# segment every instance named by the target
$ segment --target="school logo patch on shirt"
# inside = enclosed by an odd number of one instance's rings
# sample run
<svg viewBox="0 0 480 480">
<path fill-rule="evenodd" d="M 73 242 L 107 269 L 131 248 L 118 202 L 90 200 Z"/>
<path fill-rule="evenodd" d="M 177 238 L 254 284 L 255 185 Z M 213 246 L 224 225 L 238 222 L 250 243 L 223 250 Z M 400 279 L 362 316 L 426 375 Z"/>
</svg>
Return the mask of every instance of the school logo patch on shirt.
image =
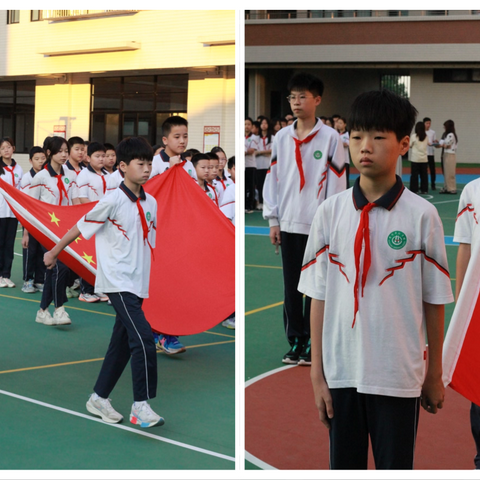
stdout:
<svg viewBox="0 0 480 480">
<path fill-rule="evenodd" d="M 69 184 L 70 180 L 67 178 L 65 178 L 64 181 L 66 184 Z"/>
<path fill-rule="evenodd" d="M 318 160 L 322 158 L 323 155 L 321 151 L 318 150 L 314 152 L 314 158 Z"/>
<path fill-rule="evenodd" d="M 406 236 L 403 232 L 399 231 L 394 231 L 389 234 L 389 235 L 387 239 L 388 245 L 392 248 L 397 250 L 402 248 L 406 245 L 407 241 L 407 237 Z"/>
<path fill-rule="evenodd" d="M 147 212 L 146 216 L 146 220 L 149 221 L 150 221 L 151 217 L 151 213 L 149 212 Z"/>
</svg>

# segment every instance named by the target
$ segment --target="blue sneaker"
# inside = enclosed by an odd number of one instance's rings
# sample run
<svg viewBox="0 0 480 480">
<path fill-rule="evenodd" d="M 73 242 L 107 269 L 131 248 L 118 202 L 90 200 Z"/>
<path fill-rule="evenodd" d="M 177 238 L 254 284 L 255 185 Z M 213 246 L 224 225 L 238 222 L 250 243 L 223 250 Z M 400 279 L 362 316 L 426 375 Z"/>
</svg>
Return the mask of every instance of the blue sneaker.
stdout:
<svg viewBox="0 0 480 480">
<path fill-rule="evenodd" d="M 161 350 L 170 355 L 182 353 L 186 351 L 186 347 L 178 341 L 178 337 L 169 335 L 159 334 L 158 337 L 154 334 L 156 337 L 156 346 L 157 350 Z"/>
</svg>

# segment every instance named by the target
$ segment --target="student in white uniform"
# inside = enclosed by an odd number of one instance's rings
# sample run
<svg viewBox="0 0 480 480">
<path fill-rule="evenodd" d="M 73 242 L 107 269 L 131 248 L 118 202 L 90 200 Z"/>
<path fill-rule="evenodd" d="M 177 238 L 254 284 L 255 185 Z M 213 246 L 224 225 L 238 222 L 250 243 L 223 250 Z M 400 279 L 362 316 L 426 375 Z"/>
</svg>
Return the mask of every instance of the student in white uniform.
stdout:
<svg viewBox="0 0 480 480">
<path fill-rule="evenodd" d="M 93 142 L 88 145 L 87 154 L 88 166 L 81 171 L 77 178 L 80 203 L 88 203 L 98 201 L 106 195 L 107 191 L 107 183 L 108 173 L 104 168 L 106 149 L 104 145 L 98 142 Z M 79 300 L 87 303 L 104 302 L 108 301 L 108 296 L 102 293 L 94 294 L 94 287 L 83 279 L 81 279 L 81 293 L 79 296 Z"/>
<path fill-rule="evenodd" d="M 134 401 L 130 415 L 130 422 L 145 427 L 164 424 L 164 419 L 153 411 L 147 401 L 156 397 L 157 379 L 157 360 L 152 331 L 142 309 L 143 299 L 149 297 L 149 283 L 151 259 L 151 251 L 155 246 L 157 204 L 155 198 L 144 192 L 143 187 L 150 175 L 153 150 L 143 138 L 132 137 L 122 141 L 117 148 L 118 163 L 125 175 L 125 179 L 118 189 L 101 199 L 98 204 L 77 223 L 45 257 L 45 263 L 49 269 L 55 266 L 57 255 L 81 234 L 89 240 L 95 233 L 96 249 L 98 262 L 95 291 L 108 293 L 117 315 L 110 343 L 96 384 L 86 406 L 89 412 L 100 417 L 107 423 L 120 423 L 124 417 L 112 408 L 109 397 L 126 366 L 131 360 Z M 122 225 L 122 232 L 117 228 Z"/>
<path fill-rule="evenodd" d="M 228 160 L 228 169 L 232 183 L 228 185 L 222 197 L 222 202 L 220 206 L 220 209 L 233 224 L 235 227 L 235 155 Z"/>
<path fill-rule="evenodd" d="M 432 119 L 426 116 L 423 120 L 425 127 L 426 132 L 428 139 L 427 155 L 428 159 L 428 164 L 430 172 L 431 184 L 431 189 L 436 191 L 436 177 L 435 152 L 435 146 L 434 146 L 437 142 L 435 131 L 431 127 Z"/>
<path fill-rule="evenodd" d="M 60 137 L 53 137 L 49 142 L 47 154 L 47 162 L 43 170 L 38 173 L 33 178 L 28 193 L 32 197 L 52 205 L 70 205 L 80 203 L 78 196 L 78 190 L 76 182 L 77 177 L 76 173 L 63 167 L 69 156 L 69 146 L 66 140 Z M 46 271 L 44 286 L 40 306 L 36 316 L 36 322 L 46 325 L 67 325 L 71 323 L 71 319 L 63 306 L 68 300 L 66 294 L 66 282 L 70 271 L 68 267 L 59 261 L 53 269 Z M 22 242 L 28 246 L 28 233 L 25 229 Z M 53 318 L 48 309 L 53 300 L 55 309 Z"/>
<path fill-rule="evenodd" d="M 8 205 L 4 197 L 0 195 L 0 288 L 8 287 L 12 289 L 15 285 L 11 278 L 11 273 L 14 255 L 14 246 L 18 221 Z M 15 150 L 15 145 L 12 138 L 6 137 L 0 139 L 0 178 L 16 188 L 20 188 L 20 184 L 23 174 L 22 168 L 17 164 L 13 158 Z"/>
<path fill-rule="evenodd" d="M 466 185 L 461 194 L 458 209 L 453 240 L 460 243 L 457 253 L 456 268 L 456 300 L 458 300 L 464 281 L 465 276 L 471 256 L 472 251 L 477 251 L 479 247 L 478 244 L 480 240 L 479 233 L 478 222 L 480 215 L 480 178 L 477 178 Z M 476 454 L 474 461 L 476 470 L 480 469 L 480 406 L 472 402 L 470 410 L 470 420 L 472 433 L 476 447 Z"/>
<path fill-rule="evenodd" d="M 256 168 L 255 153 L 257 149 L 258 151 L 257 136 L 252 133 L 253 125 L 253 120 L 249 117 L 245 119 L 244 127 L 245 129 L 245 212 L 249 214 L 254 212 L 255 204 L 255 176 Z"/>
<path fill-rule="evenodd" d="M 268 118 L 264 116 L 259 116 L 258 120 L 260 123 L 260 132 L 257 143 L 258 149 L 255 153 L 256 169 L 255 181 L 259 196 L 259 202 L 255 210 L 263 210 L 263 188 L 267 172 L 270 166 L 271 160 L 271 151 L 273 142 L 274 134 L 273 126 Z"/>
<path fill-rule="evenodd" d="M 434 206 L 406 189 L 395 172 L 397 158 L 408 151 L 410 133 L 415 122 L 416 110 L 408 100 L 386 91 L 362 93 L 354 102 L 349 120 L 351 158 L 360 175 L 353 188 L 327 199 L 318 209 L 311 227 L 298 290 L 313 298 L 311 310 L 312 384 L 320 419 L 330 432 L 330 465 L 332 469 L 367 469 L 369 435 L 377 469 L 412 469 L 420 402 L 427 412 L 435 414 L 443 405 L 445 391 L 442 379 L 442 350 L 444 330 L 444 305 L 453 301 L 445 247 L 442 223 Z M 428 359 L 427 353 L 425 332 L 428 336 Z"/>
<path fill-rule="evenodd" d="M 210 199 L 218 206 L 216 199 L 216 193 L 214 188 L 208 184 L 207 180 L 210 174 L 210 158 L 208 154 L 200 153 L 192 156 L 192 163 L 195 169 L 197 177 L 197 183 L 205 192 Z"/>
<path fill-rule="evenodd" d="M 271 244 L 281 245 L 284 285 L 284 306 L 283 313 L 285 333 L 291 349 L 283 356 L 282 363 L 310 365 L 310 298 L 306 297 L 304 306 L 303 296 L 297 289 L 305 249 L 311 224 L 317 207 L 327 198 L 344 190 L 346 186 L 344 150 L 338 132 L 322 123 L 315 115 L 316 109 L 321 103 L 324 87 L 322 81 L 313 75 L 301 73 L 292 77 L 288 85 L 290 105 L 297 118 L 295 123 L 281 130 L 275 135 L 272 150 L 271 166 L 266 178 L 263 193 L 264 200 L 263 217 L 269 221 Z"/>
<path fill-rule="evenodd" d="M 76 173 L 77 177 L 81 171 L 85 166 L 83 162 L 86 156 L 86 150 L 85 141 L 81 137 L 75 136 L 68 139 L 68 144 L 70 149 L 69 158 L 65 164 L 64 169 L 68 169 Z"/>
<path fill-rule="evenodd" d="M 45 273 L 45 267 L 43 263 L 43 251 L 39 242 L 32 236 L 28 233 L 28 246 L 23 248 L 23 277 L 24 283 L 22 289 L 23 293 L 36 293 L 38 289 L 43 290 L 43 285 Z M 43 148 L 36 146 L 29 151 L 29 160 L 32 167 L 29 171 L 24 174 L 21 181 L 20 186 L 21 191 L 28 193 L 32 179 L 42 170 L 46 160 L 46 156 Z M 40 286 L 37 289 L 36 285 Z"/>
</svg>

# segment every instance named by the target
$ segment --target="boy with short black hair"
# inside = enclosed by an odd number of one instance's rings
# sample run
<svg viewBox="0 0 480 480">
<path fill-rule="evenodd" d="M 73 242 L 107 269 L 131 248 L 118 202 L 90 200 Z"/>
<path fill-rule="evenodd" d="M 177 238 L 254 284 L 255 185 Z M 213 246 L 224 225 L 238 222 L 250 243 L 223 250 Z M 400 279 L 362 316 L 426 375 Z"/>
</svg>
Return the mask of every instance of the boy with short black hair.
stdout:
<svg viewBox="0 0 480 480">
<path fill-rule="evenodd" d="M 208 184 L 208 179 L 211 171 L 210 164 L 210 158 L 208 154 L 203 153 L 199 153 L 192 157 L 192 163 L 195 169 L 197 177 L 197 181 L 198 185 L 202 188 L 213 202 L 218 206 L 216 199 L 216 193 L 214 187 Z"/>
<path fill-rule="evenodd" d="M 77 178 L 77 183 L 79 191 L 79 198 L 81 203 L 88 203 L 100 200 L 107 192 L 107 176 L 104 167 L 106 148 L 104 145 L 98 142 L 93 142 L 89 144 L 87 151 L 88 166 L 81 171 Z M 94 287 L 81 278 L 81 293 L 78 300 L 89 303 L 94 303 L 100 301 L 104 302 L 108 301 L 108 296 L 102 293 L 94 294 Z"/>
<path fill-rule="evenodd" d="M 83 162 L 85 158 L 86 151 L 86 147 L 85 142 L 81 137 L 75 136 L 68 139 L 68 144 L 70 148 L 69 159 L 65 164 L 63 168 L 67 168 L 72 171 L 74 171 L 78 175 L 85 166 Z"/>
<path fill-rule="evenodd" d="M 354 102 L 349 122 L 351 158 L 360 175 L 353 188 L 327 199 L 317 210 L 311 228 L 298 290 L 313 298 L 311 309 L 311 341 L 312 357 L 311 378 L 320 419 L 330 431 L 330 465 L 332 469 L 367 469 L 369 435 L 377 469 L 412 469 L 420 403 L 431 414 L 443 407 L 442 352 L 444 328 L 444 304 L 453 301 L 445 248 L 443 226 L 434 206 L 406 189 L 395 171 L 398 157 L 409 150 L 409 136 L 415 122 L 416 110 L 409 101 L 388 91 L 362 93 Z M 428 336 L 428 362 L 427 353 L 425 331 Z"/>
<path fill-rule="evenodd" d="M 152 171 L 152 177 L 156 175 L 164 173 L 167 169 L 178 163 L 185 161 L 184 170 L 193 178 L 195 178 L 195 171 L 190 161 L 186 160 L 184 153 L 188 144 L 188 121 L 184 118 L 180 116 L 171 116 L 166 119 L 162 125 L 162 140 L 165 146 L 164 150 L 154 157 Z"/>
<path fill-rule="evenodd" d="M 39 242 L 32 236 L 28 234 L 28 245 L 26 249 L 22 238 L 23 254 L 23 265 L 24 283 L 22 289 L 23 293 L 34 293 L 39 290 L 43 289 L 45 271 L 45 267 L 43 263 L 43 251 Z M 44 149 L 38 146 L 34 146 L 29 153 L 29 160 L 32 167 L 29 171 L 22 176 L 20 186 L 20 190 L 27 192 L 30 187 L 32 179 L 36 174 L 42 170 L 46 161 L 46 157 Z"/>
<path fill-rule="evenodd" d="M 285 332 L 290 349 L 283 357 L 282 363 L 306 365 L 310 364 L 310 299 L 307 295 L 304 308 L 303 296 L 297 289 L 305 249 L 310 228 L 316 209 L 325 199 L 346 189 L 344 150 L 338 132 L 324 124 L 316 115 L 316 109 L 321 103 L 324 87 L 321 79 L 306 73 L 299 73 L 291 78 L 288 85 L 290 106 L 297 119 L 292 125 L 280 130 L 274 137 L 271 158 L 271 165 L 266 176 L 263 192 L 263 217 L 269 221 L 271 244 L 281 245 L 284 286 L 284 302 L 283 315 Z"/>
<path fill-rule="evenodd" d="M 45 254 L 45 263 L 49 269 L 54 266 L 59 253 L 68 245 L 82 234 L 87 239 L 96 234 L 97 270 L 95 289 L 100 292 L 108 292 L 117 315 L 109 347 L 92 395 L 87 402 L 87 410 L 108 423 L 120 423 L 124 417 L 112 408 L 109 397 L 127 364 L 131 358 L 134 398 L 130 418 L 130 422 L 145 427 L 164 424 L 164 419 L 152 411 L 147 401 L 155 398 L 157 383 L 157 362 L 155 346 L 151 328 L 142 310 L 143 299 L 148 298 L 151 256 L 151 251 L 155 245 L 157 204 L 155 198 L 144 191 L 142 186 L 146 183 L 150 175 L 153 150 L 143 138 L 134 137 L 123 140 L 117 148 L 119 166 L 125 174 L 125 180 L 117 190 L 106 196 L 69 231 L 51 251 Z"/>
<path fill-rule="evenodd" d="M 105 151 L 104 169 L 106 170 L 108 174 L 113 174 L 116 170 L 116 155 L 115 148 L 112 144 L 108 143 L 104 143 Z"/>
</svg>

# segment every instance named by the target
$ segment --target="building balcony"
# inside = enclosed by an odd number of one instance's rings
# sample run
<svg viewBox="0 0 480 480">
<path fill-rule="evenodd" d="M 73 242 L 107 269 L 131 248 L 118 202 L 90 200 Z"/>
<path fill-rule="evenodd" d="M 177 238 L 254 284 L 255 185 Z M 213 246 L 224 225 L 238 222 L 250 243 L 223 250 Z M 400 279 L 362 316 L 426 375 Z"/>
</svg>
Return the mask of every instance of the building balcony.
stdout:
<svg viewBox="0 0 480 480">
<path fill-rule="evenodd" d="M 31 12 L 38 12 L 38 19 L 52 21 L 57 21 L 74 20 L 90 18 L 131 14 L 139 12 L 139 10 L 40 10 Z"/>
</svg>

